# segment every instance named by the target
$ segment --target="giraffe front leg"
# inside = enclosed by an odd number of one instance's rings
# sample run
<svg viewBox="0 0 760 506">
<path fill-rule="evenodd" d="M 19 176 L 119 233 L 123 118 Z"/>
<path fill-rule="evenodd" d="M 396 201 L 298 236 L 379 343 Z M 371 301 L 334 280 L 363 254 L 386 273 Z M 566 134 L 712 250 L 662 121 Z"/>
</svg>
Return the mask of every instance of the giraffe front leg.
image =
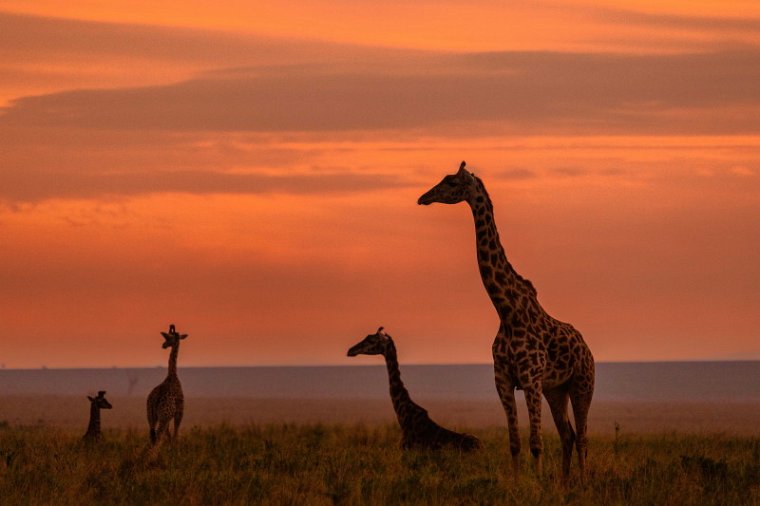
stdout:
<svg viewBox="0 0 760 506">
<path fill-rule="evenodd" d="M 497 374 L 496 384 L 498 393 L 507 417 L 511 457 L 512 461 L 513 475 L 516 479 L 519 473 L 520 462 L 519 461 L 519 456 L 521 448 L 518 426 L 517 407 L 514 392 L 514 386 L 505 380 L 500 381 L 499 377 Z"/>
<path fill-rule="evenodd" d="M 541 474 L 542 470 L 542 460 L 543 446 L 541 434 L 541 421 L 542 391 L 541 384 L 537 382 L 524 390 L 526 402 L 528 408 L 530 424 L 530 438 L 529 442 L 531 452 L 534 458 L 535 468 L 537 474 Z"/>
</svg>

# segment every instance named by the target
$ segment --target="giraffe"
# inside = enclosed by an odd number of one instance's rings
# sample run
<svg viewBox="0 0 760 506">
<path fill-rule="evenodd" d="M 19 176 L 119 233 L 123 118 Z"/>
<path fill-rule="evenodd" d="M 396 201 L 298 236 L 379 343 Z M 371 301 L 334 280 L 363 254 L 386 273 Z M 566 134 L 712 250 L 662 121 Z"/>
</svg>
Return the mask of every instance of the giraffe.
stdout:
<svg viewBox="0 0 760 506">
<path fill-rule="evenodd" d="M 150 431 L 151 444 L 155 445 L 164 436 L 168 439 L 176 439 L 184 410 L 184 397 L 180 381 L 177 375 L 177 358 L 180 340 L 187 338 L 187 334 L 180 334 L 176 332 L 175 325 L 171 324 L 168 333 L 161 332 L 165 340 L 161 347 L 165 349 L 171 347 L 171 351 L 168 364 L 168 374 L 164 381 L 153 389 L 150 393 L 147 400 L 147 414 Z M 174 419 L 174 433 L 172 438 L 169 432 L 169 422 Z"/>
<path fill-rule="evenodd" d="M 89 425 L 83 439 L 87 441 L 92 441 L 100 439 L 101 433 L 100 410 L 103 409 L 112 409 L 112 406 L 105 397 L 106 391 L 99 391 L 96 397 L 87 396 L 91 404 Z"/>
<path fill-rule="evenodd" d="M 463 161 L 456 174 L 446 176 L 436 185 L 418 199 L 418 205 L 428 205 L 435 202 L 453 204 L 465 201 L 470 207 L 475 221 L 477 260 L 483 284 L 500 318 L 500 327 L 492 346 L 496 387 L 507 417 L 513 472 L 516 477 L 519 467 L 520 442 L 517 421 L 517 413 L 514 390 L 524 389 L 530 424 L 530 449 L 533 456 L 537 473 L 541 472 L 543 445 L 541 437 L 541 395 L 546 398 L 562 443 L 562 480 L 568 479 L 574 443 L 577 450 L 581 481 L 584 477 L 587 452 L 587 417 L 594 390 L 594 359 L 582 336 L 572 325 L 559 321 L 548 315 L 537 300 L 537 292 L 531 283 L 515 271 L 505 255 L 494 220 L 492 203 L 481 180 L 466 169 Z M 571 403 L 575 421 L 575 432 L 570 422 L 567 411 L 568 399 Z"/>
<path fill-rule="evenodd" d="M 481 447 L 480 441 L 474 436 L 467 434 L 462 434 L 443 428 L 429 418 L 427 411 L 412 401 L 408 392 L 401 380 L 395 345 L 391 336 L 384 332 L 384 328 L 380 327 L 375 334 L 368 335 L 360 342 L 349 349 L 346 356 L 352 357 L 360 354 L 369 355 L 383 355 L 385 359 L 389 378 L 391 400 L 400 426 L 402 430 L 402 440 L 401 445 L 403 449 L 421 448 L 438 449 L 444 446 L 450 446 L 465 451 L 475 450 Z"/>
</svg>

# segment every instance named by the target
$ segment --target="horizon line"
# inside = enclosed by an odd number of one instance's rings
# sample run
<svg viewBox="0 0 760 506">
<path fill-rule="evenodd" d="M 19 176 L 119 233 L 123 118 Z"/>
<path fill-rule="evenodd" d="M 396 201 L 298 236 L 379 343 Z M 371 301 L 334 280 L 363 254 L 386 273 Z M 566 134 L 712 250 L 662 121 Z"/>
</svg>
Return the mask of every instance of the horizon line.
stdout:
<svg viewBox="0 0 760 506">
<path fill-rule="evenodd" d="M 188 365 L 181 368 L 186 369 L 224 369 L 247 368 L 305 368 L 364 367 L 385 367 L 381 364 L 334 364 L 243 364 L 229 365 Z M 760 362 L 760 357 L 754 358 L 718 358 L 696 359 L 671 359 L 663 360 L 659 359 L 647 360 L 614 360 L 596 361 L 596 365 L 607 364 L 675 364 L 702 363 Z M 109 366 L 53 367 L 42 366 L 38 367 L 0 367 L 0 371 L 46 371 L 87 370 L 153 369 L 166 369 L 166 364 L 151 365 L 120 366 L 116 365 Z M 440 367 L 463 366 L 493 366 L 492 362 L 454 362 L 450 363 L 413 363 L 403 364 L 404 367 Z"/>
</svg>

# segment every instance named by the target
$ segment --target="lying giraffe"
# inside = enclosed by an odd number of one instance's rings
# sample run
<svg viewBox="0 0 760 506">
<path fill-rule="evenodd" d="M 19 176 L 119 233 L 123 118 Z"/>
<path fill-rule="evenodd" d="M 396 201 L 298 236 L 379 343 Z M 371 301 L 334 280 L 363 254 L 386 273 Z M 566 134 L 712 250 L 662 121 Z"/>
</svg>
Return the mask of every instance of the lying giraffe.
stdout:
<svg viewBox="0 0 760 506">
<path fill-rule="evenodd" d="M 155 445 L 164 436 L 168 439 L 176 439 L 184 410 L 184 397 L 180 381 L 177 375 L 177 359 L 180 340 L 185 339 L 188 335 L 177 333 L 173 324 L 171 324 L 168 333 L 161 332 L 165 340 L 161 348 L 165 349 L 171 347 L 171 351 L 168 364 L 168 374 L 164 381 L 153 389 L 150 393 L 147 400 L 147 414 L 150 431 L 151 443 Z M 169 432 L 169 423 L 174 419 L 174 433 L 173 438 Z"/>
<path fill-rule="evenodd" d="M 360 342 L 349 349 L 347 355 L 351 357 L 362 354 L 367 355 L 383 355 L 386 362 L 390 386 L 390 393 L 393 405 L 397 418 L 402 430 L 402 449 L 420 448 L 437 449 L 443 446 L 450 446 L 466 451 L 474 450 L 481 447 L 480 441 L 474 436 L 467 434 L 462 434 L 443 428 L 430 419 L 426 410 L 412 401 L 406 388 L 401 380 L 395 345 L 391 337 L 381 326 L 375 334 L 368 335 Z"/>
<path fill-rule="evenodd" d="M 87 396 L 91 404 L 89 425 L 83 439 L 87 441 L 93 441 L 101 438 L 101 434 L 100 409 L 112 409 L 112 406 L 105 397 L 105 391 L 99 391 L 96 397 Z"/>
<path fill-rule="evenodd" d="M 546 398 L 562 442 L 563 451 L 562 468 L 563 480 L 568 477 L 574 443 L 577 450 L 581 479 L 584 475 L 587 446 L 587 418 L 594 390 L 595 376 L 594 358 L 582 335 L 570 324 L 556 320 L 545 311 L 537 299 L 537 292 L 531 283 L 516 272 L 507 259 L 495 224 L 491 200 L 482 181 L 467 170 L 463 161 L 456 174 L 446 176 L 436 185 L 418 199 L 418 205 L 428 205 L 433 203 L 454 204 L 465 201 L 471 209 L 475 223 L 477 259 L 482 281 L 500 319 L 500 327 L 492 346 L 496 386 L 507 417 L 514 475 L 518 474 L 520 446 L 514 389 L 524 390 L 530 421 L 530 450 L 534 457 L 536 470 L 540 472 L 543 447 L 541 436 L 541 396 Z M 576 426 L 574 431 L 567 414 L 568 401 L 571 402 Z"/>
</svg>

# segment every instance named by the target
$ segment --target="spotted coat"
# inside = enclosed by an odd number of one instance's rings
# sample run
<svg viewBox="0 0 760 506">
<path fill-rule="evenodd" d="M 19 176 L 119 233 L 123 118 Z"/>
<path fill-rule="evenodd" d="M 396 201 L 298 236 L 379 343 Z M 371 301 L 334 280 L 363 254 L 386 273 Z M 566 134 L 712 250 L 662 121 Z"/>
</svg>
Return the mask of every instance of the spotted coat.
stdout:
<svg viewBox="0 0 760 506">
<path fill-rule="evenodd" d="M 171 439 L 176 439 L 184 410 L 184 397 L 180 380 L 177 375 L 177 359 L 180 341 L 186 338 L 188 334 L 180 334 L 175 331 L 175 325 L 170 325 L 169 333 L 162 332 L 164 339 L 163 348 L 171 347 L 168 365 L 168 371 L 166 379 L 151 391 L 147 400 L 147 415 L 149 426 L 151 444 L 156 445 L 162 438 Z M 169 426 L 172 419 L 174 423 L 174 432 L 173 437 L 169 431 Z"/>
<path fill-rule="evenodd" d="M 389 381 L 391 399 L 397 419 L 402 431 L 401 448 L 439 449 L 444 446 L 449 446 L 465 451 L 475 450 L 481 447 L 480 441 L 474 436 L 455 432 L 440 426 L 430 418 L 426 410 L 411 400 L 410 396 L 401 379 L 396 349 L 393 339 L 381 327 L 377 333 L 366 336 L 363 340 L 348 350 L 348 356 L 355 356 L 360 354 L 373 355 L 383 355 L 386 362 Z"/>
<path fill-rule="evenodd" d="M 530 421 L 530 448 L 535 460 L 536 469 L 540 470 L 543 445 L 541 438 L 541 396 L 546 398 L 563 445 L 563 478 L 568 477 L 574 443 L 578 454 L 581 477 L 584 473 L 587 448 L 587 418 L 593 394 L 595 377 L 594 359 L 581 334 L 571 325 L 551 317 L 543 308 L 537 298 L 537 292 L 532 283 L 516 272 L 506 257 L 494 219 L 492 202 L 481 180 L 465 169 L 463 161 L 458 172 L 444 177 L 442 181 L 420 197 L 418 203 L 424 206 L 435 202 L 453 204 L 464 201 L 470 206 L 475 224 L 477 261 L 482 281 L 500 319 L 500 326 L 492 347 L 496 387 L 507 416 L 514 473 L 518 473 L 520 446 L 514 390 L 524 390 Z M 567 414 L 568 400 L 572 406 L 576 426 L 574 431 Z"/>
</svg>

